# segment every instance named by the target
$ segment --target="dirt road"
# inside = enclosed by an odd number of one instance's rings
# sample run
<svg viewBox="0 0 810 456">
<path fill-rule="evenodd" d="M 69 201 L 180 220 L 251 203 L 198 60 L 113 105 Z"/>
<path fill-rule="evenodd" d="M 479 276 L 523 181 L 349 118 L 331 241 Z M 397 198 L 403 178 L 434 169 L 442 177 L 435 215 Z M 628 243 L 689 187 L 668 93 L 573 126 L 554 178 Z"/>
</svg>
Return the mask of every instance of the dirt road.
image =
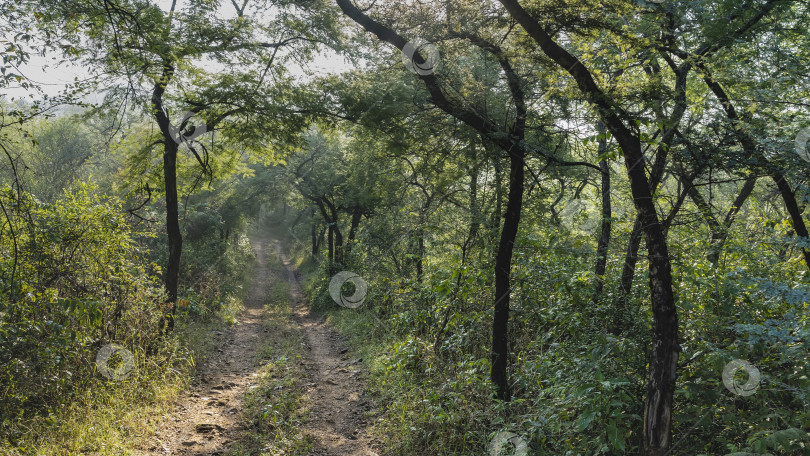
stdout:
<svg viewBox="0 0 810 456">
<path fill-rule="evenodd" d="M 292 318 L 305 344 L 301 364 L 306 378 L 299 379 L 304 388 L 300 403 L 302 408 L 295 415 L 304 417 L 302 433 L 309 442 L 305 455 L 347 455 L 370 456 L 377 455 L 366 432 L 365 413 L 368 407 L 360 374 L 361 362 L 348 359 L 346 346 L 337 333 L 326 325 L 322 317 L 311 312 L 305 301 L 297 274 L 289 260 L 281 251 L 277 242 L 264 239 L 253 239 L 252 245 L 256 255 L 257 263 L 245 309 L 238 318 L 238 324 L 228 330 L 211 333 L 217 339 L 219 348 L 198 371 L 192 387 L 177 404 L 173 414 L 165 416 L 146 454 L 153 455 L 230 455 L 250 429 L 242 413 L 244 394 L 257 386 L 257 377 L 263 364 L 262 347 L 282 342 L 273 339 L 284 336 L 270 331 L 266 325 L 265 298 L 272 280 L 288 280 Z M 279 255 L 284 266 L 283 271 L 272 271 L 268 266 L 269 255 Z"/>
</svg>

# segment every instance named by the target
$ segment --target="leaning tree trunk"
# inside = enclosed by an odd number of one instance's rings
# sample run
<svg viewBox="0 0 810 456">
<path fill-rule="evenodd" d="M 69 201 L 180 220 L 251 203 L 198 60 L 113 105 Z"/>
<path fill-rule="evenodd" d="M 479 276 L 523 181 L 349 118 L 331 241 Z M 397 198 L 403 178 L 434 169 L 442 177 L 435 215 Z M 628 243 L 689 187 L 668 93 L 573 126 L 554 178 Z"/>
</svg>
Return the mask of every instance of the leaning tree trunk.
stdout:
<svg viewBox="0 0 810 456">
<path fill-rule="evenodd" d="M 802 216 L 801 210 L 796 200 L 795 193 L 787 182 L 783 173 L 779 172 L 772 172 L 771 177 L 775 182 L 793 223 L 793 228 L 797 236 L 807 239 L 809 238 L 808 229 Z M 805 260 L 806 266 L 810 271 L 810 250 L 802 246 L 801 250 Z"/>
<path fill-rule="evenodd" d="M 352 209 L 352 213 L 350 228 L 347 241 L 346 248 L 347 252 L 351 252 L 351 246 L 355 240 L 356 236 L 363 214 L 363 210 L 361 206 L 356 206 Z"/>
<path fill-rule="evenodd" d="M 775 183 L 784 202 L 793 224 L 793 228 L 798 236 L 805 238 L 809 236 L 808 229 L 796 199 L 795 194 L 782 171 L 774 168 L 767 158 L 757 148 L 757 141 L 742 126 L 742 120 L 737 112 L 735 107 L 725 90 L 711 75 L 704 64 L 699 67 L 704 71 L 703 78 L 707 85 L 721 103 L 728 119 L 734 128 L 734 132 L 747 158 L 756 158 L 768 171 L 769 176 Z M 802 247 L 801 249 L 806 263 L 806 267 L 810 270 L 810 249 Z"/>
<path fill-rule="evenodd" d="M 327 220 L 328 228 L 327 244 L 328 252 L 328 260 L 330 269 L 330 273 L 334 264 L 334 231 L 333 224 Z"/>
</svg>

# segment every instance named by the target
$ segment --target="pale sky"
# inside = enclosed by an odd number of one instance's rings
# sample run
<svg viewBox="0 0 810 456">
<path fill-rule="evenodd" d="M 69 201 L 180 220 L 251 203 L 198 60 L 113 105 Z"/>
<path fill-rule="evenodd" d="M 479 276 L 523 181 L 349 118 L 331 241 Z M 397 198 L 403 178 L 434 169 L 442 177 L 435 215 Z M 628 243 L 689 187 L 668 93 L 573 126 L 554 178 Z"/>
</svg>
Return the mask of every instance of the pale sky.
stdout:
<svg viewBox="0 0 810 456">
<path fill-rule="evenodd" d="M 19 68 L 23 75 L 33 82 L 39 85 L 43 93 L 49 96 L 54 96 L 65 90 L 66 86 L 71 83 L 77 78 L 81 80 L 89 77 L 89 72 L 84 68 L 78 65 L 70 63 L 58 63 L 59 59 L 57 55 L 51 56 L 31 55 L 29 62 Z M 308 64 L 308 69 L 316 75 L 336 74 L 353 69 L 353 65 L 342 57 L 328 49 Z M 30 100 L 41 98 L 37 93 L 13 85 L 6 88 L 0 96 L 5 95 L 7 100 L 25 98 Z M 233 17 L 233 8 L 228 0 L 224 0 L 221 12 L 221 17 Z M 167 12 L 171 4 L 171 0 L 154 0 L 160 7 Z M 289 68 L 292 73 L 303 78 L 307 77 L 301 68 Z M 180 9 L 187 1 L 179 0 L 176 9 Z"/>
<path fill-rule="evenodd" d="M 71 63 L 56 64 L 57 59 L 53 57 L 45 57 L 36 55 L 31 57 L 29 62 L 20 68 L 24 76 L 40 86 L 42 93 L 55 97 L 77 78 L 81 80 L 86 78 L 90 75 L 86 69 Z M 341 56 L 330 50 L 318 56 L 308 65 L 308 69 L 316 75 L 338 74 L 353 69 L 353 65 Z M 7 100 L 25 98 L 30 100 L 41 98 L 36 92 L 13 86 L 4 89 L 1 95 L 5 95 Z M 301 68 L 290 68 L 292 73 L 302 78 L 308 78 Z"/>
</svg>

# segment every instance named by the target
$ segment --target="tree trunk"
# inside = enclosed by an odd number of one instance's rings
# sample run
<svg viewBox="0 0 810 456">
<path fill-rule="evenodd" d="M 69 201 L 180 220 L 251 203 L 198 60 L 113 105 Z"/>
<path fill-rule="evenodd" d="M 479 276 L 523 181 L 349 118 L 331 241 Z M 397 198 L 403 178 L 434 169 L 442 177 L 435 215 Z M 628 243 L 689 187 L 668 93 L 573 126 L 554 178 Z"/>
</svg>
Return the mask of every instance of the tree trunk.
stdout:
<svg viewBox="0 0 810 456">
<path fill-rule="evenodd" d="M 336 264 L 343 265 L 344 261 L 343 248 L 344 246 L 342 233 L 338 226 L 338 219 L 336 215 L 333 223 L 332 221 L 333 232 L 334 234 L 334 260 Z"/>
<path fill-rule="evenodd" d="M 787 210 L 791 217 L 793 225 L 793 229 L 798 236 L 803 238 L 808 239 L 808 230 L 801 213 L 801 210 L 796 200 L 795 193 L 787 182 L 783 173 L 775 171 L 770 174 L 777 186 L 785 204 Z M 805 261 L 806 266 L 810 271 L 810 250 L 803 247 L 801 248 Z"/>
<path fill-rule="evenodd" d="M 327 199 L 323 199 L 320 205 L 322 213 L 330 228 L 329 238 L 330 248 L 330 268 L 333 272 L 337 270 L 337 265 L 343 265 L 343 236 L 338 224 L 339 216 L 337 209 L 334 204 Z"/>
<path fill-rule="evenodd" d="M 356 206 L 353 208 L 350 228 L 348 236 L 347 245 L 347 251 L 351 249 L 351 243 L 355 240 L 357 231 L 363 214 L 362 208 L 360 206 Z"/>
<path fill-rule="evenodd" d="M 179 210 L 177 189 L 176 168 L 178 145 L 173 141 L 168 141 L 166 145 L 164 155 L 164 179 L 166 190 L 166 224 L 168 239 L 168 248 L 169 252 L 165 280 L 168 301 L 171 305 L 168 321 L 167 332 L 173 330 L 175 305 L 178 297 L 178 292 L 180 265 L 183 241 L 179 221 Z"/>
<path fill-rule="evenodd" d="M 328 226 L 328 236 L 327 240 L 328 248 L 328 261 L 330 265 L 330 271 L 333 266 L 334 262 L 334 228 L 332 223 L 327 220 Z"/>
<path fill-rule="evenodd" d="M 423 259 L 425 254 L 424 233 L 421 223 L 420 226 L 417 230 L 417 256 L 415 265 L 416 269 L 416 278 L 418 283 L 422 283 L 423 277 Z"/>
<path fill-rule="evenodd" d="M 641 220 L 649 257 L 650 288 L 653 319 L 652 338 L 652 349 L 644 411 L 644 451 L 649 456 L 662 456 L 668 453 L 671 443 L 672 402 L 679 348 L 678 342 L 678 322 L 672 286 L 671 266 L 666 238 L 656 210 L 648 178 L 644 166 L 645 161 L 639 137 L 625 125 L 624 121 L 629 115 L 613 103 L 597 84 L 589 70 L 575 57 L 554 41 L 551 35 L 515 0 L 499 0 L 509 13 L 537 43 L 544 54 L 572 76 L 579 89 L 598 111 L 602 121 L 615 138 L 624 155 L 625 165 L 635 205 Z"/>
<path fill-rule="evenodd" d="M 639 215 L 636 215 L 633 227 L 630 234 L 625 252 L 625 256 L 620 280 L 621 304 L 625 309 L 629 302 L 629 295 L 632 288 L 641 240 L 643 235 L 642 228 L 642 223 Z M 618 324 L 622 323 L 614 321 L 614 327 Z M 621 328 L 616 328 L 621 332 Z"/>
<path fill-rule="evenodd" d="M 608 164 L 606 159 L 602 159 L 599 164 L 602 171 L 601 180 L 601 195 L 602 199 L 601 210 L 601 232 L 597 247 L 597 257 L 594 270 L 596 279 L 593 301 L 595 305 L 601 296 L 604 286 L 608 252 L 611 234 L 612 223 L 611 196 L 611 184 Z M 607 148 L 607 138 L 602 137 L 599 142 L 598 151 L 600 156 L 606 152 Z M 600 121 L 597 130 L 602 135 L 606 129 Z"/>
<path fill-rule="evenodd" d="M 516 152 L 510 158 L 509 190 L 495 266 L 495 303 L 492 333 L 492 355 L 491 378 L 497 389 L 497 395 L 500 400 L 510 401 L 511 395 L 507 372 L 509 348 L 508 335 L 509 308 L 511 288 L 510 284 L 511 262 L 522 209 L 524 181 L 524 157 L 522 152 Z"/>
<path fill-rule="evenodd" d="M 503 216 L 503 173 L 501 165 L 501 159 L 497 154 L 493 154 L 494 182 L 493 183 L 495 195 L 495 207 L 491 219 L 490 226 L 491 228 L 490 233 L 490 239 L 493 240 L 497 238 L 498 234 L 498 229 L 501 225 L 501 221 Z"/>
<path fill-rule="evenodd" d="M 727 94 L 718 81 L 714 80 L 706 66 L 701 64 L 700 69 L 704 71 L 703 78 L 706 84 L 715 95 L 722 105 L 727 117 L 734 128 L 734 132 L 747 158 L 755 158 L 769 171 L 769 175 L 775 183 L 782 197 L 793 224 L 793 228 L 798 236 L 808 238 L 808 230 L 803 218 L 794 193 L 782 172 L 774 168 L 766 157 L 758 150 L 756 140 L 741 126 L 741 119 Z M 801 248 L 807 267 L 810 271 L 810 249 Z"/>
<path fill-rule="evenodd" d="M 669 453 L 671 443 L 672 405 L 676 375 L 677 362 L 680 349 L 678 342 L 678 320 L 672 286 L 671 266 L 665 232 L 659 220 L 644 168 L 637 165 L 643 162 L 640 142 L 627 131 L 617 127 L 614 135 L 625 153 L 625 163 L 638 216 L 646 242 L 646 246 L 649 256 L 649 285 L 653 315 L 652 340 L 652 352 L 650 357 L 647 390 L 644 407 L 643 433 L 644 437 L 645 454 L 649 456 L 662 456 Z"/>
<path fill-rule="evenodd" d="M 318 238 L 317 227 L 313 220 L 311 224 L 311 257 L 313 261 L 317 258 L 318 248 Z"/>
<path fill-rule="evenodd" d="M 166 88 L 173 76 L 174 70 L 173 64 L 168 60 L 163 63 L 162 77 L 154 84 L 151 102 L 154 116 L 162 135 L 164 148 L 163 161 L 164 182 L 166 195 L 166 224 L 168 244 L 168 260 L 164 278 L 168 308 L 161 319 L 159 326 L 161 330 L 166 322 L 166 333 L 174 330 L 174 315 L 178 293 L 180 264 L 182 249 L 182 236 L 179 223 L 179 212 L 177 186 L 177 156 L 179 145 L 175 134 L 181 134 L 174 132 L 166 111 L 163 106 L 163 97 Z"/>
</svg>

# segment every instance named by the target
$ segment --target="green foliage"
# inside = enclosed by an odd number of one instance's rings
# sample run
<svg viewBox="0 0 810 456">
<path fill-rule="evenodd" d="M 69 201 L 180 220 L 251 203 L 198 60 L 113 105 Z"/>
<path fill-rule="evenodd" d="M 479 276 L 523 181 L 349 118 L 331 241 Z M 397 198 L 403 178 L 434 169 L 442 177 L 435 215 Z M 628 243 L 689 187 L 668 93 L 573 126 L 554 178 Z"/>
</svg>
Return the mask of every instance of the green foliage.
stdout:
<svg viewBox="0 0 810 456">
<path fill-rule="evenodd" d="M 53 411 L 93 384 L 92 354 L 105 342 L 116 340 L 131 348 L 141 363 L 156 345 L 154 329 L 162 298 L 157 278 L 166 259 L 163 211 L 162 137 L 146 119 L 163 112 L 174 122 L 187 109 L 195 112 L 185 131 L 207 124 L 218 132 L 182 146 L 178 166 L 184 244 L 178 313 L 180 322 L 236 321 L 233 312 L 252 255 L 243 232 L 257 213 L 255 228 L 289 235 L 292 251 L 305 264 L 311 301 L 351 336 L 370 366 L 370 382 L 383 408 L 375 429 L 391 454 L 481 454 L 493 436 L 505 430 L 519 434 L 535 454 L 639 454 L 652 322 L 650 280 L 643 240 L 637 265 L 625 261 L 635 207 L 616 137 L 598 124 L 620 121 L 641 147 L 647 176 L 662 166 L 652 203 L 665 227 L 677 301 L 679 332 L 672 454 L 808 454 L 808 350 L 810 289 L 802 252 L 810 240 L 795 233 L 807 215 L 809 166 L 792 139 L 807 125 L 808 11 L 807 2 L 527 0 L 520 2 L 539 27 L 582 64 L 561 69 L 507 10 L 470 1 L 373 3 L 362 11 L 408 38 L 425 37 L 439 48 L 442 64 L 430 78 L 413 75 L 401 63 L 401 53 L 362 36 L 341 42 L 344 27 L 330 2 L 262 1 L 240 12 L 238 2 L 179 2 L 170 13 L 159 2 L 122 0 L 114 6 L 85 0 L 47 0 L 1 6 L 0 88 L 29 83 L 18 72 L 37 30 L 44 46 L 89 67 L 95 76 L 72 90 L 105 88 L 106 99 L 95 112 L 117 119 L 120 101 L 135 102 L 135 114 L 113 138 L 105 166 L 88 165 L 104 159 L 96 129 L 65 118 L 15 129 L 40 106 L 2 104 L 0 145 L 4 153 L 0 271 L 3 305 L 0 315 L 0 378 L 3 432 L 20 434 L 14 420 L 52 419 Z M 491 142 L 514 132 L 519 120 L 527 122 L 523 216 L 511 263 L 510 372 L 515 401 L 496 402 L 488 379 L 494 267 L 510 177 L 508 155 Z M 283 449 L 294 448 L 296 383 L 286 372 L 299 354 L 288 346 L 271 356 L 261 389 L 249 397 L 248 417 L 264 435 L 277 431 Z M 363 64 L 346 74 L 314 78 L 299 67 L 325 45 L 344 50 Z M 338 269 L 359 273 L 370 286 L 360 309 L 337 307 L 326 289 Z M 736 358 L 756 364 L 763 377 L 753 396 L 737 396 L 724 385 L 721 372 Z M 560 161 L 604 162 L 612 186 L 610 218 L 601 214 L 600 172 Z M 613 222 L 604 278 L 594 274 L 599 223 Z M 103 192 L 75 184 L 100 169 Z M 134 208 L 146 228 L 134 230 L 122 209 Z M 741 207 L 734 208 L 747 180 L 758 178 Z M 629 268 L 635 275 L 628 291 L 621 280 Z M 566 210 L 574 200 L 584 204 L 576 214 Z M 592 79 L 600 92 L 582 92 Z M 784 211 L 791 197 L 799 206 Z M 234 5 L 233 16 L 218 14 Z"/>
<path fill-rule="evenodd" d="M 2 364 L 0 384 L 5 392 L 2 401 L 2 429 L 4 434 L 23 431 L 14 424 L 35 415 L 48 416 L 88 385 L 99 380 L 94 361 L 97 352 L 105 343 L 116 342 L 131 350 L 141 362 L 146 351 L 156 349 L 156 330 L 162 291 L 157 278 L 146 273 L 133 240 L 133 230 L 123 219 L 118 201 L 94 195 L 92 185 L 79 185 L 50 204 L 40 203 L 24 193 L 17 193 L 6 186 L 0 196 L 6 215 L 1 244 L 3 306 L 0 312 L 0 337 Z"/>
</svg>

